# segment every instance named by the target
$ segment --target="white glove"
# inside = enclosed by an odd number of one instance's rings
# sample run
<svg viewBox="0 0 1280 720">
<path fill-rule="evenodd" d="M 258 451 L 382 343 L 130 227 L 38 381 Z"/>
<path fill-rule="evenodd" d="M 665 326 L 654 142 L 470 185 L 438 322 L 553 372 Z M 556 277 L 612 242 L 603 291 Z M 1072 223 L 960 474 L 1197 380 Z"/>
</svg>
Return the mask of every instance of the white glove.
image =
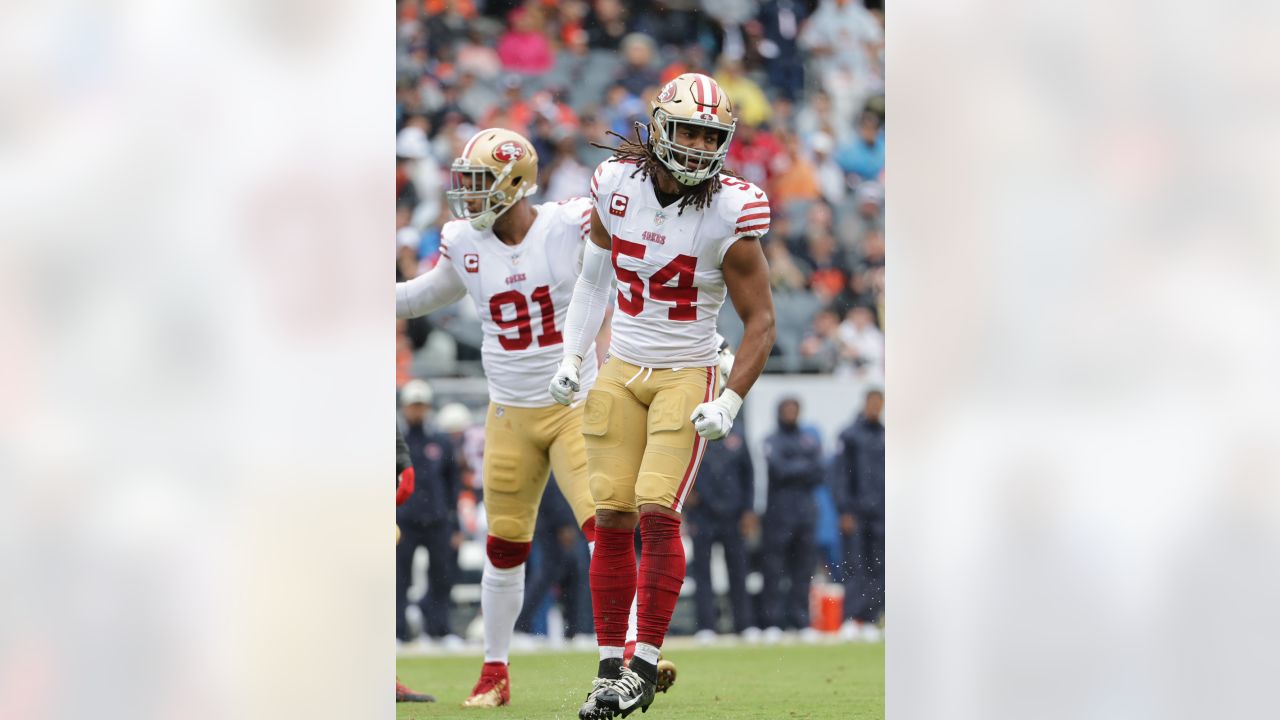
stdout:
<svg viewBox="0 0 1280 720">
<path fill-rule="evenodd" d="M 734 420 L 742 404 L 742 398 L 735 392 L 729 389 L 725 389 L 716 400 L 698 405 L 695 409 L 690 419 L 699 435 L 708 440 L 717 440 L 726 436 L 732 428 Z"/>
<path fill-rule="evenodd" d="M 724 390 L 735 360 L 735 356 L 727 343 L 724 343 L 718 353 L 719 379 L 717 391 L 721 392 Z"/>
<path fill-rule="evenodd" d="M 573 402 L 574 394 L 580 390 L 578 370 L 582 361 L 578 356 L 569 355 L 564 357 L 556 373 L 550 382 L 549 391 L 552 396 L 558 403 L 568 406 Z"/>
</svg>

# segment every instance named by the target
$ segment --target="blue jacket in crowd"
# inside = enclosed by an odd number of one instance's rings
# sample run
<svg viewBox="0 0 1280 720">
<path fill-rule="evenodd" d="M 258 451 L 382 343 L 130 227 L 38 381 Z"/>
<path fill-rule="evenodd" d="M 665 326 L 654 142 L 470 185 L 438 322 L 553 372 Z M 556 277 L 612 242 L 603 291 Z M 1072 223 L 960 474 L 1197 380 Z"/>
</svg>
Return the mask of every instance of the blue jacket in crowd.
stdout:
<svg viewBox="0 0 1280 720">
<path fill-rule="evenodd" d="M 768 491 L 770 495 L 785 489 L 798 489 L 809 490 L 821 483 L 823 476 L 823 464 L 820 442 L 811 434 L 798 427 L 780 428 L 764 440 L 764 453 L 768 469 Z"/>
<path fill-rule="evenodd" d="M 397 509 L 397 523 L 412 522 L 422 526 L 441 521 L 447 521 L 457 527 L 457 504 L 460 487 L 460 471 L 452 445 L 446 436 L 423 427 L 402 425 L 402 431 L 415 472 L 415 490 L 403 506 Z"/>
<path fill-rule="evenodd" d="M 883 518 L 885 512 L 884 499 L 885 465 L 885 427 L 879 420 L 870 420 L 860 414 L 852 425 L 842 432 L 832 468 L 832 491 L 839 512 Z"/>
<path fill-rule="evenodd" d="M 698 518 L 731 519 L 735 521 L 744 513 L 753 509 L 754 501 L 754 466 L 746 444 L 740 431 L 735 430 L 720 441 L 708 442 L 693 491 L 699 499 L 689 512 Z"/>
</svg>

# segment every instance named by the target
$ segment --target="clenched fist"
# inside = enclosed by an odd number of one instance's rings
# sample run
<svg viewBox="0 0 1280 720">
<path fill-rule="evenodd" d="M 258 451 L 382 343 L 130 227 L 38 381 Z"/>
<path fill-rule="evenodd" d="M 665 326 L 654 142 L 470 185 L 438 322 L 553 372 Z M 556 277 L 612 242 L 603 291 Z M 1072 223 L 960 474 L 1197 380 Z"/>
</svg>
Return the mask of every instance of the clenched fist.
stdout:
<svg viewBox="0 0 1280 720">
<path fill-rule="evenodd" d="M 576 356 L 569 355 L 564 357 L 556 373 L 550 382 L 549 391 L 552 396 L 558 403 L 568 406 L 573 402 L 575 393 L 580 390 L 578 370 L 582 360 Z"/>
<path fill-rule="evenodd" d="M 732 428 L 734 420 L 742 404 L 742 398 L 735 392 L 726 388 L 716 400 L 698 405 L 695 409 L 690 419 L 699 435 L 708 440 L 717 440 L 726 436 Z"/>
</svg>

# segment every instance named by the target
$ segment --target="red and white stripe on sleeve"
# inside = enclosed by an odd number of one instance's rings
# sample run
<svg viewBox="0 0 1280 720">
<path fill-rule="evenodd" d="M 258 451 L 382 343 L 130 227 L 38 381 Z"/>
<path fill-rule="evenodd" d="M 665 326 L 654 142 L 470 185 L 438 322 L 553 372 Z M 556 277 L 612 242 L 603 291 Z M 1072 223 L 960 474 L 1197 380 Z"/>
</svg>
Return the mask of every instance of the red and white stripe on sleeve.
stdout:
<svg viewBox="0 0 1280 720">
<path fill-rule="evenodd" d="M 768 200 L 760 200 L 747 203 L 743 205 L 736 223 L 735 234 L 764 235 L 770 228 L 770 209 Z"/>
<path fill-rule="evenodd" d="M 590 233 L 590 224 L 591 208 L 587 208 L 583 213 L 581 217 L 580 228 L 580 238 L 584 243 L 588 240 Z"/>
<path fill-rule="evenodd" d="M 593 174 L 591 181 L 591 198 L 594 203 L 598 202 L 598 196 L 599 182 L 603 172 L 603 163 L 599 166 L 598 166 Z"/>
</svg>

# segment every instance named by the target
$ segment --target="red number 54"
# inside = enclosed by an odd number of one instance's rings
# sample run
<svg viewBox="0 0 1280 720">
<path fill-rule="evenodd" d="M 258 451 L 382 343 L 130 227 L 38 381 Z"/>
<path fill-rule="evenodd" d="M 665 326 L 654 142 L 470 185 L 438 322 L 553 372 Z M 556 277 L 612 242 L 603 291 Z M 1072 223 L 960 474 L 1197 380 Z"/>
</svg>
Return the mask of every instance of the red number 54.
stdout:
<svg viewBox="0 0 1280 720">
<path fill-rule="evenodd" d="M 698 290 L 694 285 L 696 257 L 681 254 L 651 276 L 648 283 L 649 297 L 660 301 L 676 303 L 668 312 L 668 318 L 677 321 L 693 321 L 697 319 L 696 305 Z M 624 294 L 620 284 L 618 292 L 618 308 L 627 314 L 635 317 L 643 310 L 645 295 L 645 281 L 638 273 L 621 267 L 617 261 L 620 255 L 641 259 L 645 256 L 647 246 L 612 236 L 612 263 L 619 281 L 628 285 L 628 293 Z M 666 284 L 673 279 L 677 281 L 673 287 Z"/>
</svg>

